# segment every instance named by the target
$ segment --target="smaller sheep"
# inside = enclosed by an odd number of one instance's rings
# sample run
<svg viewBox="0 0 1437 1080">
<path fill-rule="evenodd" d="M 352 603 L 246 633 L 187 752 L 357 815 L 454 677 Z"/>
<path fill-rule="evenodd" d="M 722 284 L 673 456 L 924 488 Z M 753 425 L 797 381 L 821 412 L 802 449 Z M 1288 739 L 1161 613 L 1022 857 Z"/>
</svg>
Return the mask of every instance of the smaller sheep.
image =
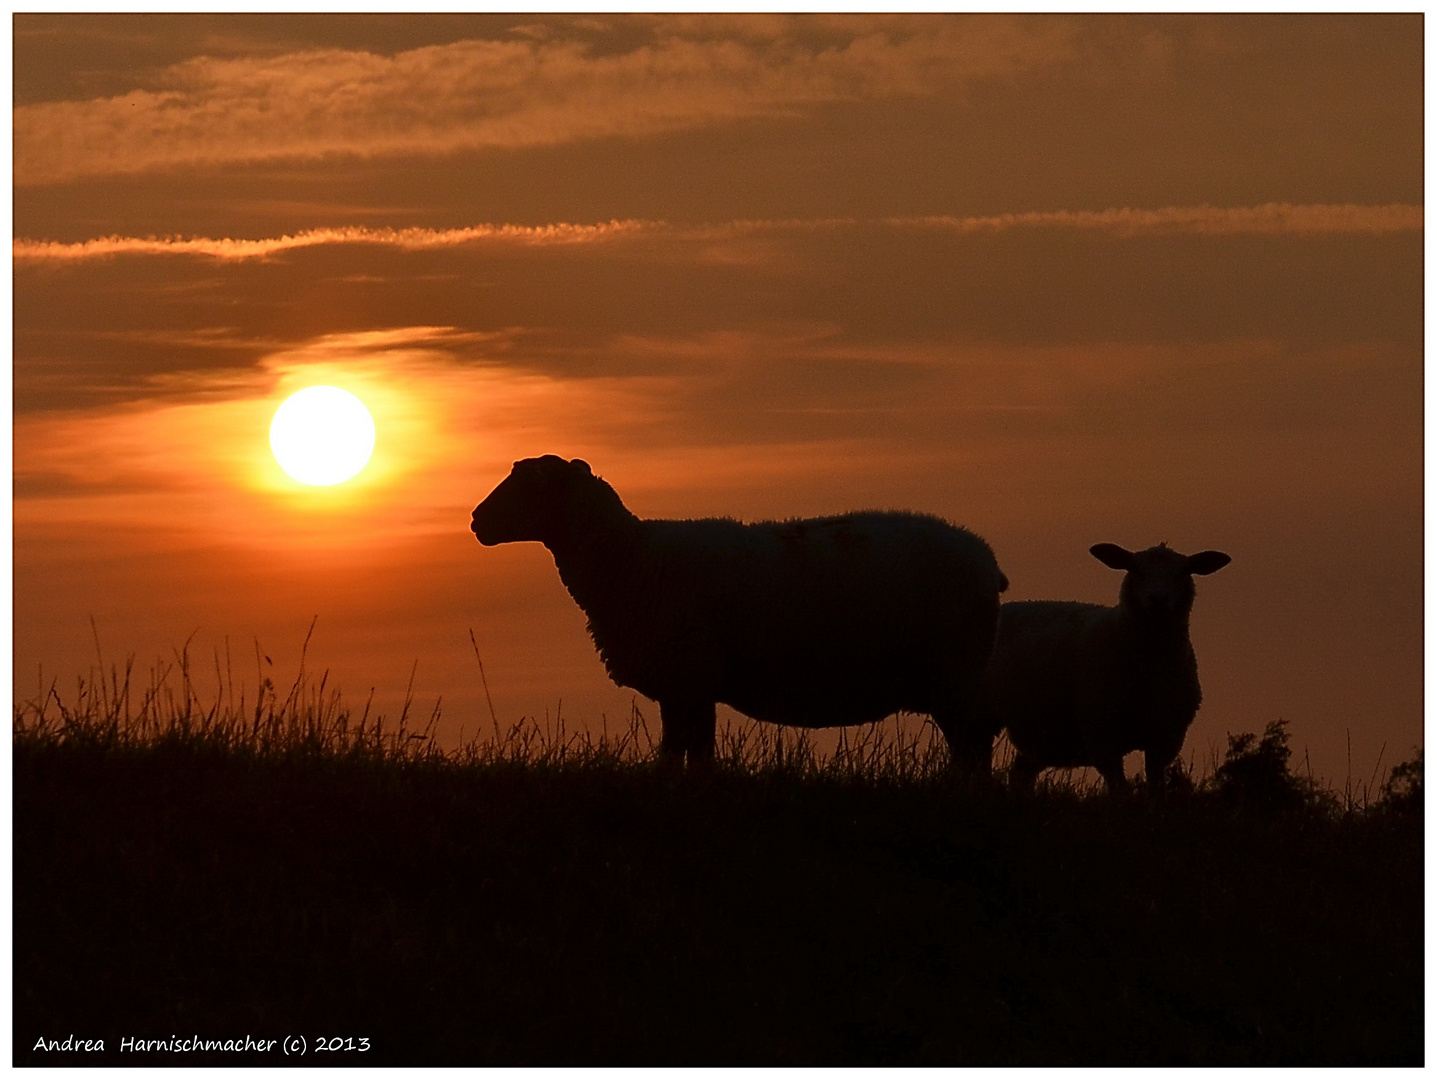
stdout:
<svg viewBox="0 0 1437 1080">
<path fill-rule="evenodd" d="M 1089 549 L 1104 565 L 1126 572 L 1116 607 L 1061 601 L 1010 602 L 1001 606 L 997 639 L 985 678 L 983 700 L 994 725 L 1004 726 L 1017 753 L 1009 780 L 1018 789 L 1031 790 L 1040 771 L 1047 767 L 1095 766 L 1112 792 L 1127 790 L 1122 757 L 1133 750 L 1145 751 L 1145 774 L 1152 789 L 1161 790 L 1168 765 L 1176 758 L 1201 701 L 1196 659 L 1189 637 L 1189 617 L 1195 594 L 1192 576 L 1214 573 L 1232 561 L 1223 551 L 1204 551 L 1189 557 L 1162 545 L 1134 553 L 1114 544 L 1098 544 Z"/>
</svg>

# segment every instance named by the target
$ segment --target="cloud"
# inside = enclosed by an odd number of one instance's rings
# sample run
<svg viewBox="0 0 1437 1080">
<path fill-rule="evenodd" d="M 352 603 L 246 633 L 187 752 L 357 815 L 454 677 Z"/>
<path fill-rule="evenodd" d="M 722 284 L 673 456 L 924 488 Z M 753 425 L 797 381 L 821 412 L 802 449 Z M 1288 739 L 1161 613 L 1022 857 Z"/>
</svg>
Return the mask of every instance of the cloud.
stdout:
<svg viewBox="0 0 1437 1080">
<path fill-rule="evenodd" d="M 1029 212 L 988 216 L 961 217 L 943 216 L 889 219 L 891 224 L 966 233 L 1003 232 L 1015 229 L 1053 228 L 1108 232 L 1123 236 L 1175 234 L 1232 235 L 1351 233 L 1378 234 L 1422 230 L 1424 210 L 1421 206 L 1398 204 L 1371 206 L 1347 204 L 1298 205 L 1283 203 L 1269 203 L 1256 206 L 1227 208 L 1209 206 L 1169 207 L 1148 210 L 1127 208 L 1086 211 Z"/>
<path fill-rule="evenodd" d="M 650 237 L 667 237 L 679 241 L 714 242 L 753 236 L 834 231 L 868 225 L 966 235 L 1042 229 L 1106 233 L 1121 237 L 1176 235 L 1248 235 L 1385 234 L 1420 231 L 1424 228 L 1424 207 L 1404 204 L 1381 205 L 1270 203 L 1251 207 L 1169 207 L 1153 209 L 1116 208 L 1097 211 L 1045 211 L 969 217 L 936 216 L 881 219 L 743 220 L 708 226 L 676 226 L 660 221 L 629 219 L 590 224 L 554 223 L 545 225 L 483 224 L 455 229 L 346 227 L 313 229 L 282 236 L 256 239 L 111 236 L 73 243 L 15 239 L 11 250 L 16 262 L 71 262 L 122 255 L 193 255 L 224 261 L 260 259 L 291 250 L 318 246 L 373 245 L 411 251 L 441 249 L 488 242 L 541 246 L 577 245 Z"/>
<path fill-rule="evenodd" d="M 635 221 L 615 221 L 588 225 L 562 223 L 534 226 L 486 224 L 456 229 L 340 227 L 309 230 L 283 236 L 254 239 L 218 238 L 147 238 L 112 236 L 70 244 L 19 239 L 12 248 L 15 259 L 37 261 L 71 261 L 125 254 L 197 255 L 224 261 L 239 261 L 260 258 L 299 248 L 353 244 L 377 245 L 413 250 L 453 247 L 487 240 L 542 245 L 585 243 L 655 230 L 659 223 Z"/>
<path fill-rule="evenodd" d="M 1060 62 L 1071 55 L 1072 26 L 1066 21 L 992 17 L 907 19 L 769 19 L 632 21 L 622 49 L 612 40 L 579 37 L 576 26 L 500 39 L 472 39 L 387 54 L 326 47 L 271 56 L 195 57 L 162 70 L 151 86 L 110 97 L 25 105 L 14 110 L 14 179 L 19 186 L 174 168 L 349 156 L 434 155 L 461 150 L 542 146 L 603 137 L 641 137 L 754 117 L 792 116 L 820 103 L 929 94 L 949 85 L 1006 77 Z"/>
</svg>

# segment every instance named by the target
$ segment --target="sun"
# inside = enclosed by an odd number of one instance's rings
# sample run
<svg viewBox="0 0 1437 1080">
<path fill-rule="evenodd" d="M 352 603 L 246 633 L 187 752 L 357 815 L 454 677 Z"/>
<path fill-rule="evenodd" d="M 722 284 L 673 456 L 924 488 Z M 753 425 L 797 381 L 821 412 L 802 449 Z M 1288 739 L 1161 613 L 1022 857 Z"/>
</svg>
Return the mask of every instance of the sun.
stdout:
<svg viewBox="0 0 1437 1080">
<path fill-rule="evenodd" d="M 367 408 L 355 395 L 338 387 L 321 385 L 307 388 L 290 396 L 276 411 L 270 429 L 270 443 L 274 456 L 284 471 L 296 481 L 313 486 L 328 486 L 341 483 L 357 475 L 369 461 L 375 445 L 375 425 Z"/>
</svg>

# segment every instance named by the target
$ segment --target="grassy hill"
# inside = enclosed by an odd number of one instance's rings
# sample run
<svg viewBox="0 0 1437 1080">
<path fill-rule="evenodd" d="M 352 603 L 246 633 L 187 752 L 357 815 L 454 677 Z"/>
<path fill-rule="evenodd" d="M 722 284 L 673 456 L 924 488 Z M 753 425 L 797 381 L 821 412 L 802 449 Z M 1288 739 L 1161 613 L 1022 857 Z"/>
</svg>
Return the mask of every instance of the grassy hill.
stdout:
<svg viewBox="0 0 1437 1080">
<path fill-rule="evenodd" d="M 678 776 L 648 762 L 640 718 L 617 738 L 569 739 L 521 726 L 507 739 L 443 755 L 409 730 L 355 719 L 337 698 L 296 686 L 286 698 L 202 706 L 189 689 L 130 694 L 114 671 L 62 709 L 57 696 L 18 709 L 14 742 L 14 1023 L 16 1064 L 834 1065 L 845 1064 L 1420 1064 L 1424 1055 L 1421 765 L 1400 769 L 1382 797 L 1357 805 L 1290 776 L 1281 728 L 1234 742 L 1221 769 L 1165 799 L 1108 797 L 1058 784 L 1023 798 L 1001 789 L 963 791 L 920 746 L 857 741 L 826 762 L 760 725 L 730 735 L 717 768 Z M 135 1051 L 121 1040 L 305 1038 L 304 1057 L 269 1050 Z M 67 1039 L 103 1040 L 104 1051 L 33 1049 Z"/>
</svg>

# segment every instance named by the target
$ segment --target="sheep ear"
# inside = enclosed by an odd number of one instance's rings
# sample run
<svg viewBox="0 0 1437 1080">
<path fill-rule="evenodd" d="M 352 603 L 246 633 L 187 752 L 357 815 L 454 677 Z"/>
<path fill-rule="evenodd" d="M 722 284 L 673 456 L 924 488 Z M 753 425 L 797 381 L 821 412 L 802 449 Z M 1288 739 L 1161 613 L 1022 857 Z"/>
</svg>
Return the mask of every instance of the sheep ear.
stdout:
<svg viewBox="0 0 1437 1080">
<path fill-rule="evenodd" d="M 1202 575 L 1211 574 L 1231 563 L 1231 557 L 1224 552 L 1212 550 L 1207 550 L 1188 557 L 1188 573 Z"/>
<path fill-rule="evenodd" d="M 1119 545 L 1108 543 L 1102 543 L 1091 546 L 1090 550 L 1091 554 L 1110 568 L 1120 570 L 1130 570 L 1133 565 L 1133 554 Z"/>
<path fill-rule="evenodd" d="M 586 475 L 592 475 L 590 466 L 583 459 L 573 459 L 570 463 L 571 466 Z"/>
</svg>

